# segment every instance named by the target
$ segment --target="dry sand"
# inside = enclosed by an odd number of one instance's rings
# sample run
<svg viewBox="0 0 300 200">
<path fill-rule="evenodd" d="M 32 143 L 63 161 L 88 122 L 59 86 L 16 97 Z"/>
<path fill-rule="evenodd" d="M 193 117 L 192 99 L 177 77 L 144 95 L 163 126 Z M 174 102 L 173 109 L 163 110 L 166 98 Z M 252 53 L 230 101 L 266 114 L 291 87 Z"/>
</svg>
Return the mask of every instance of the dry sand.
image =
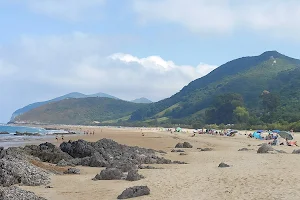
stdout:
<svg viewBox="0 0 300 200">
<path fill-rule="evenodd" d="M 140 185 L 147 185 L 151 191 L 151 195 L 137 198 L 136 199 L 147 200 L 145 199 L 158 200 L 164 199 L 171 200 L 179 200 L 183 199 L 188 200 L 255 200 L 277 200 L 282 199 L 291 200 L 300 199 L 300 174 L 298 171 L 300 168 L 300 155 L 294 155 L 290 153 L 298 147 L 279 146 L 274 148 L 285 150 L 289 154 L 257 154 L 258 145 L 263 142 L 248 138 L 244 135 L 238 135 L 232 138 L 226 137 L 206 135 L 196 135 L 196 137 L 191 137 L 192 133 L 177 133 L 161 132 L 156 130 L 144 129 L 145 136 L 143 137 L 140 129 L 116 129 L 94 128 L 81 127 L 85 130 L 95 131 L 95 135 L 83 135 L 69 136 L 64 140 L 73 139 L 71 140 L 84 139 L 90 141 L 94 141 L 104 138 L 110 138 L 120 143 L 135 146 L 151 148 L 158 150 L 163 150 L 167 152 L 166 158 L 183 161 L 190 163 L 186 165 L 158 165 L 164 169 L 140 170 L 138 172 L 147 178 L 134 182 L 129 182 L 124 180 L 104 181 L 93 181 L 91 180 L 96 174 L 100 172 L 101 168 L 80 167 L 81 171 L 81 175 L 54 175 L 50 184 L 53 188 L 46 189 L 44 186 L 34 187 L 22 187 L 50 200 L 66 200 L 70 199 L 75 200 L 95 200 L 100 199 L 111 200 L 115 199 L 122 191 L 128 187 Z M 170 152 L 177 143 L 187 141 L 195 147 L 186 151 L 188 155 L 181 156 L 177 153 Z M 209 147 L 214 149 L 214 151 L 208 152 L 200 152 L 199 147 Z M 219 162 L 224 162 L 232 166 L 229 168 L 218 168 Z M 253 150 L 246 152 L 238 152 L 239 148 L 248 148 Z M 79 127 L 73 127 L 74 130 L 80 130 Z M 55 143 L 59 145 L 56 141 L 49 141 Z M 300 137 L 296 136 L 299 142 Z"/>
</svg>

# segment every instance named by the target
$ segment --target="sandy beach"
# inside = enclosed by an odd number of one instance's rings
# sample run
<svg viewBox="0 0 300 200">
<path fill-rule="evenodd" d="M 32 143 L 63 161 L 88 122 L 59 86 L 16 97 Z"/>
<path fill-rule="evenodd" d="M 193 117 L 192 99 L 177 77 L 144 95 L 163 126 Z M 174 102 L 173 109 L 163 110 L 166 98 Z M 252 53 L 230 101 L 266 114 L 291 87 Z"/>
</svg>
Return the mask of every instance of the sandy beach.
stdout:
<svg viewBox="0 0 300 200">
<path fill-rule="evenodd" d="M 156 129 L 102 128 L 80 127 L 72 127 L 73 130 L 80 131 L 94 131 L 96 135 L 74 135 L 65 137 L 65 140 L 74 140 L 83 139 L 89 141 L 96 141 L 103 138 L 109 138 L 114 140 L 119 143 L 133 146 L 137 146 L 166 151 L 165 158 L 187 162 L 189 164 L 183 165 L 174 164 L 166 165 L 154 165 L 164 169 L 142 169 L 138 171 L 146 178 L 135 182 L 130 182 L 122 180 L 105 181 L 107 180 L 95 181 L 90 180 L 103 168 L 82 167 L 78 167 L 81 171 L 81 175 L 52 175 L 50 185 L 54 188 L 45 188 L 45 186 L 29 187 L 24 185 L 22 188 L 33 192 L 40 196 L 50 200 L 84 199 L 88 200 L 105 199 L 109 200 L 116 199 L 119 194 L 125 189 L 132 186 L 143 185 L 147 185 L 151 191 L 151 195 L 135 198 L 138 199 L 145 199 L 158 200 L 162 199 L 173 200 L 177 199 L 196 200 L 205 200 L 209 199 L 218 200 L 235 200 L 284 199 L 288 200 L 295 199 L 299 199 L 300 193 L 300 173 L 297 172 L 300 165 L 300 157 L 296 154 L 291 154 L 291 152 L 300 147 L 276 146 L 275 149 L 280 150 L 284 150 L 288 154 L 257 154 L 258 145 L 266 141 L 261 141 L 248 138 L 243 133 L 234 137 L 227 137 L 207 135 L 198 135 L 191 137 L 193 133 L 177 133 L 163 132 Z M 182 155 L 170 152 L 178 142 L 183 142 L 185 141 L 190 142 L 194 148 L 185 150 L 188 155 Z M 218 164 L 222 162 L 228 163 L 231 167 L 227 168 L 218 168 Z M 202 152 L 196 148 L 204 148 L 206 147 L 213 148 L 213 151 Z M 48 138 L 49 142 L 59 145 L 61 141 L 57 142 L 52 138 Z M 253 150 L 243 152 L 238 150 L 242 148 L 247 148 Z M 297 134 L 295 139 L 299 141 L 300 137 Z M 142 131 L 146 136 L 142 136 Z"/>
</svg>

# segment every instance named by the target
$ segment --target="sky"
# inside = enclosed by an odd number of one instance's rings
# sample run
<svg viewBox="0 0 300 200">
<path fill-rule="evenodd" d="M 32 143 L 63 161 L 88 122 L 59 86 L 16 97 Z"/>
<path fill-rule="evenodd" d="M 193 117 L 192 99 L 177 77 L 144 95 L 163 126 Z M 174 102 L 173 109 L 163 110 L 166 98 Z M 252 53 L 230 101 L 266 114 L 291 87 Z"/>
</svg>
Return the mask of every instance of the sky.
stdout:
<svg viewBox="0 0 300 200">
<path fill-rule="evenodd" d="M 15 110 L 34 102 L 48 100 L 72 92 L 79 92 L 87 94 L 102 92 L 127 100 L 143 97 L 156 101 L 166 98 L 174 94 L 190 82 L 205 75 L 219 66 L 229 61 L 240 57 L 258 55 L 269 50 L 276 50 L 291 57 L 300 58 L 299 52 L 300 38 L 300 0 L 253 0 L 249 1 L 229 0 L 95 0 L 0 0 L 0 122 L 7 122 Z"/>
</svg>

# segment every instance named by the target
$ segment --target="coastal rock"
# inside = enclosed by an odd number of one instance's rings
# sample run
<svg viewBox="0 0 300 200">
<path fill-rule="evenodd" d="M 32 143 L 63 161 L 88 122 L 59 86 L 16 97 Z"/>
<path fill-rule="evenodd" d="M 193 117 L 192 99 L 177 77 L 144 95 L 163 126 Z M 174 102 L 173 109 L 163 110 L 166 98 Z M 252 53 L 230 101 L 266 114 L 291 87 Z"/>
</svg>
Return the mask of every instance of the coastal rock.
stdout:
<svg viewBox="0 0 300 200">
<path fill-rule="evenodd" d="M 189 155 L 186 153 L 181 153 L 178 155 Z"/>
<path fill-rule="evenodd" d="M 74 158 L 80 158 L 89 157 L 93 155 L 91 154 L 95 151 L 94 149 L 90 144 L 89 142 L 83 140 L 79 140 L 77 141 L 73 141 L 75 142 L 70 141 L 68 142 L 64 142 L 60 145 L 60 149 L 64 152 L 68 153 L 70 155 Z"/>
<path fill-rule="evenodd" d="M 220 163 L 218 167 L 221 168 L 226 168 L 231 166 L 227 164 L 222 162 L 223 163 Z"/>
<path fill-rule="evenodd" d="M 12 187 L 0 187 L 0 199 L 3 200 L 46 200 L 45 198 L 39 197 L 34 194 L 34 193 L 27 191 L 21 189 L 15 186 L 10 186 Z"/>
<path fill-rule="evenodd" d="M 186 152 L 184 150 L 178 149 L 172 149 L 171 152 Z"/>
<path fill-rule="evenodd" d="M 249 151 L 251 149 L 245 148 L 241 148 L 243 149 L 239 149 L 238 151 Z"/>
<path fill-rule="evenodd" d="M 183 143 L 177 143 L 175 146 L 175 148 L 183 148 Z"/>
<path fill-rule="evenodd" d="M 80 170 L 76 168 L 70 168 L 63 173 L 65 174 L 80 174 Z"/>
<path fill-rule="evenodd" d="M 183 143 L 183 148 L 193 148 L 193 147 L 190 143 L 186 142 Z"/>
<path fill-rule="evenodd" d="M 213 149 L 211 148 L 197 148 L 200 149 L 202 151 L 213 151 Z"/>
<path fill-rule="evenodd" d="M 138 169 L 163 169 L 161 168 L 157 168 L 152 166 L 146 165 L 147 166 L 140 165 L 139 164 Z"/>
<path fill-rule="evenodd" d="M 151 194 L 150 193 L 150 189 L 146 186 L 133 186 L 135 187 L 131 187 L 124 190 L 117 198 L 118 199 L 125 199 L 137 197 L 147 195 Z"/>
<path fill-rule="evenodd" d="M 30 186 L 36 186 L 49 184 L 50 180 L 49 176 L 50 174 L 24 160 L 17 159 L 10 156 L 6 156 L 5 158 L 0 159 L 0 185 L 7 187 L 16 184 L 20 184 Z"/>
<path fill-rule="evenodd" d="M 296 150 L 293 150 L 292 154 L 300 154 L 300 149 Z"/>
<path fill-rule="evenodd" d="M 5 132 L 0 132 L 0 135 L 5 134 L 9 134 L 9 132 L 3 131 Z"/>
<path fill-rule="evenodd" d="M 127 176 L 126 179 L 126 180 L 131 181 L 137 181 L 145 177 L 143 176 L 139 174 L 138 175 L 138 170 L 132 170 L 130 171 L 129 171 Z"/>
<path fill-rule="evenodd" d="M 63 159 L 65 160 L 69 160 L 73 158 L 72 157 L 66 153 L 62 151 L 54 145 L 50 143 L 46 142 L 39 145 L 28 145 L 24 147 L 24 150 L 29 154 L 33 156 L 38 157 L 41 161 L 46 162 L 48 162 L 56 164 Z"/>
<path fill-rule="evenodd" d="M 109 167 L 110 168 L 116 168 L 122 171 L 123 172 L 128 172 L 132 170 L 136 170 L 137 169 L 137 165 L 133 163 L 129 162 L 114 162 L 116 163 L 112 163 Z"/>
<path fill-rule="evenodd" d="M 75 166 L 75 165 L 68 162 L 63 159 L 57 163 L 57 166 L 63 167 L 68 166 Z"/>
<path fill-rule="evenodd" d="M 114 168 L 107 168 L 103 170 L 100 173 L 95 176 L 93 180 L 121 180 L 123 178 L 123 174 L 121 170 Z"/>
<path fill-rule="evenodd" d="M 104 167 L 108 165 L 108 163 L 99 152 L 94 152 L 91 157 L 89 166 L 94 167 Z"/>
<path fill-rule="evenodd" d="M 257 151 L 257 153 L 260 153 L 261 154 L 273 152 L 274 150 L 271 146 L 265 143 L 264 144 L 263 143 Z"/>
<path fill-rule="evenodd" d="M 174 161 L 171 163 L 176 164 L 188 164 L 188 163 L 181 161 Z"/>
</svg>

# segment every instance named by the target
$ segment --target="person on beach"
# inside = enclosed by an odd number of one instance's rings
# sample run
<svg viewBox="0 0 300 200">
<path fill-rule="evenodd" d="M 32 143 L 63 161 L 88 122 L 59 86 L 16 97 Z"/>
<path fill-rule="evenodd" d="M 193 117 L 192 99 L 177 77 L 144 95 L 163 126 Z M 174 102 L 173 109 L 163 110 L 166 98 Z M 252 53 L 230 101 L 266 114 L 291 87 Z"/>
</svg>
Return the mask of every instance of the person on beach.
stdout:
<svg viewBox="0 0 300 200">
<path fill-rule="evenodd" d="M 93 136 L 95 133 L 95 131 L 93 131 Z"/>
<path fill-rule="evenodd" d="M 56 134 L 56 139 L 58 143 L 58 136 Z"/>
<path fill-rule="evenodd" d="M 62 141 L 64 141 L 64 135 L 61 136 Z"/>
</svg>

